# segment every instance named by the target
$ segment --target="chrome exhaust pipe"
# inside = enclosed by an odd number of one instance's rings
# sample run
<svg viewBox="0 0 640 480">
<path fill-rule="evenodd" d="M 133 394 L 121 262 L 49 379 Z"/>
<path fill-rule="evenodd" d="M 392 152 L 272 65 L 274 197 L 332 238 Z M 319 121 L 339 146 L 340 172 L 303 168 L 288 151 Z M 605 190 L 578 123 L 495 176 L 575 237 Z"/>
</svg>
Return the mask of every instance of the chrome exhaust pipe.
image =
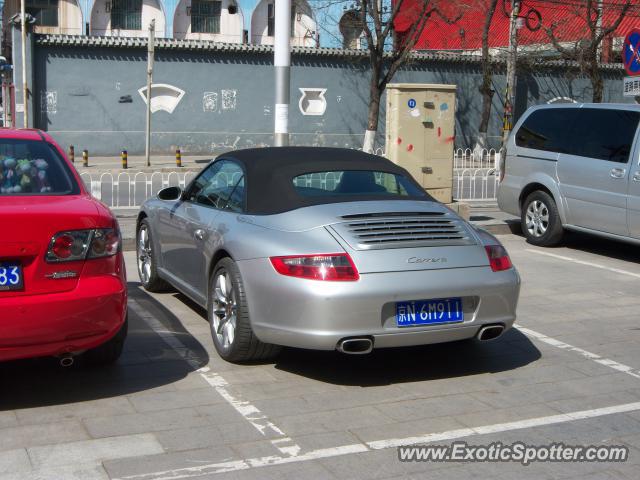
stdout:
<svg viewBox="0 0 640 480">
<path fill-rule="evenodd" d="M 481 341 L 487 341 L 492 340 L 498 338 L 502 334 L 505 329 L 504 325 L 487 325 L 480 328 L 477 335 L 477 339 Z"/>
<path fill-rule="evenodd" d="M 360 338 L 350 338 L 344 339 L 338 342 L 337 349 L 339 352 L 347 354 L 367 354 L 372 352 L 373 346 L 373 339 L 366 337 Z"/>
<path fill-rule="evenodd" d="M 66 355 L 61 356 L 59 360 L 60 366 L 67 368 L 67 367 L 71 367 L 74 363 L 74 356 L 70 354 L 66 354 Z"/>
</svg>

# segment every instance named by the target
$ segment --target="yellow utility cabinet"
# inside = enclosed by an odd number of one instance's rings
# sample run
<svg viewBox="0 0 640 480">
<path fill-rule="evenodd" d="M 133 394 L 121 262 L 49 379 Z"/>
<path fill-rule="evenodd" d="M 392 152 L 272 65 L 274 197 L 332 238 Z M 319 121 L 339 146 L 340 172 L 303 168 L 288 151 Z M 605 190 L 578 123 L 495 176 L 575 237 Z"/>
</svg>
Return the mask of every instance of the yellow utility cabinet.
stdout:
<svg viewBox="0 0 640 480">
<path fill-rule="evenodd" d="M 430 195 L 444 203 L 452 203 L 453 168 L 455 125 L 456 85 L 451 85 L 401 83 L 403 84 L 389 84 L 386 88 L 386 155 L 390 160 L 408 170 Z"/>
</svg>

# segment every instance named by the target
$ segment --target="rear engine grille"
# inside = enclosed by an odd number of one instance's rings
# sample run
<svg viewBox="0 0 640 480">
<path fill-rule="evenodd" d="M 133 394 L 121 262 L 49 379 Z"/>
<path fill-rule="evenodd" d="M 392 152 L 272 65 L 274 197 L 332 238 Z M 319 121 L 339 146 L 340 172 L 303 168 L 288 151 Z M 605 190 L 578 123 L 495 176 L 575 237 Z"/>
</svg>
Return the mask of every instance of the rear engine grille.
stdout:
<svg viewBox="0 0 640 480">
<path fill-rule="evenodd" d="M 434 212 L 433 214 L 419 213 L 405 214 L 401 216 L 387 213 L 384 217 L 378 214 L 341 217 L 351 220 L 333 226 L 334 230 L 354 248 L 358 250 L 434 246 L 470 245 L 476 243 L 466 225 L 459 219 L 447 213 Z"/>
</svg>

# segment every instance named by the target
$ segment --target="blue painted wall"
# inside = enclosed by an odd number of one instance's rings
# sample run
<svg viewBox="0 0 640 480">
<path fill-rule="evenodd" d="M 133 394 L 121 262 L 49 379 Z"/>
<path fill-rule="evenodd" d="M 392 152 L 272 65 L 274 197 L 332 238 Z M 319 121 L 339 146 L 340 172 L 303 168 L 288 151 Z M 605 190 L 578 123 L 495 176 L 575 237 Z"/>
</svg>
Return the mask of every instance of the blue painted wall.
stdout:
<svg viewBox="0 0 640 480">
<path fill-rule="evenodd" d="M 186 44 L 180 49 L 157 48 L 153 83 L 167 83 L 186 92 L 172 113 L 158 111 L 152 115 L 152 150 L 157 153 L 169 153 L 179 146 L 185 153 L 212 154 L 227 149 L 271 144 L 273 127 L 274 81 L 272 53 L 246 51 L 230 52 L 208 47 L 191 51 Z M 73 144 L 79 149 L 87 148 L 95 155 L 115 155 L 123 148 L 136 155 L 144 151 L 144 102 L 137 91 L 146 84 L 146 53 L 144 48 L 70 46 L 45 44 L 46 37 L 39 37 L 34 46 L 34 125 L 48 131 L 63 145 Z M 367 114 L 369 70 L 366 58 L 310 53 L 292 55 L 290 126 L 292 144 L 361 147 Z M 480 64 L 474 61 L 422 59 L 415 60 L 396 75 L 395 82 L 454 84 L 458 86 L 456 117 L 456 146 L 463 147 L 473 146 L 480 119 L 481 100 L 478 88 L 482 78 Z M 538 68 L 520 73 L 516 101 L 516 116 L 532 105 L 544 103 L 556 97 L 569 97 L 579 101 L 590 101 L 591 89 L 587 79 L 576 74 L 567 75 L 566 68 Z M 505 79 L 503 69 L 497 66 L 494 81 L 495 95 L 489 134 L 490 143 L 495 146 L 499 143 Z M 298 106 L 301 96 L 299 88 L 325 88 L 326 110 L 322 116 L 304 116 Z M 605 101 L 627 101 L 622 96 L 622 69 L 605 72 Z M 382 110 L 377 145 L 384 146 L 384 110 Z M 215 108 L 206 108 L 206 96 L 215 99 Z M 47 95 L 56 100 L 54 106 L 47 106 Z"/>
</svg>

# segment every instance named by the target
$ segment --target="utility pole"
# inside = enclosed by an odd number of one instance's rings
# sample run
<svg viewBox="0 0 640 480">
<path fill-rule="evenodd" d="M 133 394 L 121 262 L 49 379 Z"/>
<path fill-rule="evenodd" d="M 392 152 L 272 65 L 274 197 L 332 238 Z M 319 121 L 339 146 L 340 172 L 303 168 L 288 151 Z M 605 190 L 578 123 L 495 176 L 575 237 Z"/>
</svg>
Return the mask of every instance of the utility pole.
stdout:
<svg viewBox="0 0 640 480">
<path fill-rule="evenodd" d="M 28 90 L 26 62 L 26 48 L 27 28 L 26 13 L 25 8 L 26 0 L 21 0 L 21 60 L 22 64 L 21 68 L 22 78 L 23 102 L 23 124 L 24 128 L 28 128 L 29 124 L 28 111 L 29 111 L 28 104 Z"/>
<path fill-rule="evenodd" d="M 288 120 L 290 89 L 290 47 L 291 25 L 291 0 L 275 0 L 275 39 L 274 44 L 275 90 L 274 135 L 274 146 L 289 146 Z"/>
<path fill-rule="evenodd" d="M 506 142 L 513 125 L 513 108 L 515 101 L 516 72 L 517 56 L 517 42 L 518 20 L 520 9 L 520 0 L 512 0 L 512 7 L 510 21 L 509 46 L 507 61 L 507 81 L 504 106 L 503 131 L 502 145 L 506 147 Z"/>
<path fill-rule="evenodd" d="M 151 92 L 153 76 L 154 50 L 155 19 L 152 19 L 149 26 L 148 45 L 148 55 L 147 78 L 147 85 L 146 94 L 147 98 L 146 107 L 146 128 L 145 147 L 146 165 L 147 167 L 151 166 L 150 159 L 151 122 Z"/>
</svg>

